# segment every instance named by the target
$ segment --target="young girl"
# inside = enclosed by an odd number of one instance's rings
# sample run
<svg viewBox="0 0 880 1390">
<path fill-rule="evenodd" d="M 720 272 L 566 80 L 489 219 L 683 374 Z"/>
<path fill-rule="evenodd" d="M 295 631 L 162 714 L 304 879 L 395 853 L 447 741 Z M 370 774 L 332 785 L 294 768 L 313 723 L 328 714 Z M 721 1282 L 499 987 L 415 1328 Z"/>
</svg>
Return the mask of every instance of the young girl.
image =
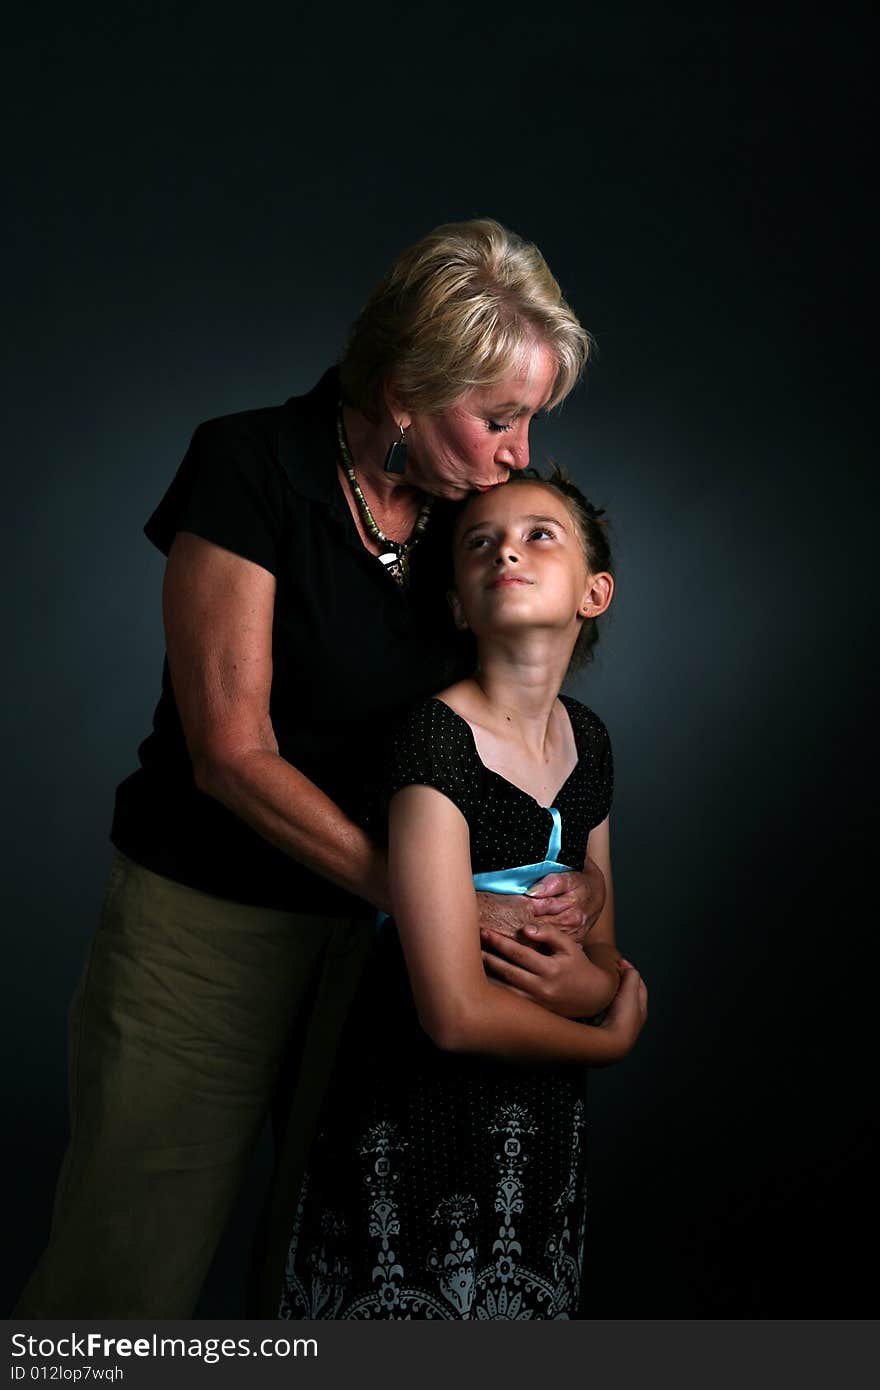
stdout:
<svg viewBox="0 0 880 1390">
<path fill-rule="evenodd" d="M 633 1047 L 646 1018 L 647 995 L 639 974 L 618 953 L 614 937 L 609 838 L 612 762 L 607 732 L 596 714 L 558 691 L 577 647 L 588 651 L 613 592 L 607 543 L 599 515 L 561 474 L 546 482 L 530 472 L 464 503 L 455 525 L 453 614 L 458 627 L 476 638 L 476 673 L 416 707 L 397 734 L 391 761 L 388 847 L 394 923 L 387 922 L 343 1040 L 330 1097 L 296 1213 L 279 1316 L 292 1318 L 479 1319 L 567 1319 L 577 1308 L 585 1221 L 584 1067 L 617 1061 Z M 588 852 L 606 874 L 607 902 L 582 951 L 552 928 L 538 928 L 541 949 L 478 930 L 475 891 L 521 892 L 549 872 L 581 867 Z M 527 972 L 545 973 L 563 950 L 582 960 L 570 1018 L 549 1012 L 516 990 Z"/>
</svg>

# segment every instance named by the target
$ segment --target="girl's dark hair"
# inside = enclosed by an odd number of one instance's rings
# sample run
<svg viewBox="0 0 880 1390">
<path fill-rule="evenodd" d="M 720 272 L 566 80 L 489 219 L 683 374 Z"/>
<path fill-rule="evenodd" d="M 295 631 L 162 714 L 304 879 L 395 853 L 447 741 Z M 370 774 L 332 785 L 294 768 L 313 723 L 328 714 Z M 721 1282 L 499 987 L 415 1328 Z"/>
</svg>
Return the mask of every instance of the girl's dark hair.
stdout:
<svg viewBox="0 0 880 1390">
<path fill-rule="evenodd" d="M 579 488 L 556 463 L 551 462 L 551 472 L 548 478 L 532 467 L 512 472 L 505 486 L 520 483 L 538 484 L 558 493 L 564 500 L 576 524 L 583 546 L 588 567 L 591 573 L 612 572 L 612 558 L 608 532 L 608 524 L 604 510 L 593 505 Z M 583 621 L 569 667 L 569 674 L 575 673 L 592 660 L 594 648 L 599 636 L 597 618 Z"/>
</svg>

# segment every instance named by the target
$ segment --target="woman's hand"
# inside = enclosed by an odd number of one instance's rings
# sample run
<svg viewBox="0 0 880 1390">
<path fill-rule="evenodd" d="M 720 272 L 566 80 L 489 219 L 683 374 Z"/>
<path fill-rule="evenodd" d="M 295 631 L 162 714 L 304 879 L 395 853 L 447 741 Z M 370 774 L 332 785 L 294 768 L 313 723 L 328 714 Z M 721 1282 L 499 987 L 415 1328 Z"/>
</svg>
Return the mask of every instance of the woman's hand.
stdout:
<svg viewBox="0 0 880 1390">
<path fill-rule="evenodd" d="M 606 1007 L 616 995 L 620 976 L 610 950 L 608 963 L 600 965 L 590 960 L 569 933 L 548 922 L 525 924 L 518 939 L 513 939 L 505 933 L 481 927 L 482 958 L 487 973 L 510 988 L 553 1012 L 569 1018 L 591 1017 Z"/>
<path fill-rule="evenodd" d="M 628 961 L 621 960 L 622 972 L 619 990 L 610 1005 L 603 1021 L 598 1027 L 612 1039 L 612 1051 L 607 1060 L 612 1061 L 619 1060 L 628 1054 L 634 1046 L 647 1019 L 647 989 L 639 973 Z"/>
<path fill-rule="evenodd" d="M 550 874 L 531 887 L 525 896 L 531 901 L 534 918 L 552 917 L 554 925 L 569 933 L 573 941 L 581 945 L 601 914 L 606 898 L 605 877 L 597 864 L 589 856 L 585 860 L 583 872 L 571 872 Z"/>
<path fill-rule="evenodd" d="M 477 897 L 481 925 L 510 937 L 517 937 L 526 927 L 540 919 L 552 919 L 552 925 L 566 932 L 575 943 L 582 944 L 601 914 L 606 900 L 606 881 L 602 871 L 592 859 L 586 859 L 584 872 L 554 873 L 535 883 L 524 896 L 478 892 Z"/>
</svg>

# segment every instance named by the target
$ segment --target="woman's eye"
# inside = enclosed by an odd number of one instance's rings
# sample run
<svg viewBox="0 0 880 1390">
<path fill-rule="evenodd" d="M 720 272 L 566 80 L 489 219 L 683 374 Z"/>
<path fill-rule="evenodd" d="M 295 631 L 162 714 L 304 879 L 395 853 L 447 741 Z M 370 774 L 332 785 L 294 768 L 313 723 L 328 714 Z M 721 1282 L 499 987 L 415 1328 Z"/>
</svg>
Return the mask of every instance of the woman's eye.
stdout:
<svg viewBox="0 0 880 1390">
<path fill-rule="evenodd" d="M 489 430 L 493 432 L 506 432 L 513 428 L 513 422 L 504 423 L 489 419 L 487 422 Z"/>
</svg>

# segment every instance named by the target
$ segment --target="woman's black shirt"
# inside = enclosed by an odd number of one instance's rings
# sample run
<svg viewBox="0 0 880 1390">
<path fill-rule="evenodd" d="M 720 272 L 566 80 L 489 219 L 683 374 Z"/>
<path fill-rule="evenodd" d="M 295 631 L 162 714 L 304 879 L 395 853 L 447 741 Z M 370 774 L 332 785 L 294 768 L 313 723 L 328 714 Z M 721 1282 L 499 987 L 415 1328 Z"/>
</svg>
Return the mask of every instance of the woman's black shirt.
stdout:
<svg viewBox="0 0 880 1390">
<path fill-rule="evenodd" d="M 450 508 L 437 504 L 424 536 L 411 554 L 411 586 L 404 592 L 363 546 L 338 482 L 335 416 L 339 395 L 338 371 L 334 368 L 307 394 L 282 405 L 228 416 L 199 425 L 176 477 L 144 528 L 149 539 L 166 555 L 178 530 L 191 532 L 260 565 L 276 577 L 270 713 L 280 753 L 355 818 L 382 777 L 388 728 L 403 709 L 465 673 L 447 603 Z M 346 916 L 368 912 L 363 903 L 316 876 L 264 840 L 217 801 L 197 791 L 166 664 L 152 731 L 139 748 L 140 768 L 118 787 L 110 839 L 124 854 L 157 873 L 209 893 L 242 902 L 297 911 Z"/>
</svg>

